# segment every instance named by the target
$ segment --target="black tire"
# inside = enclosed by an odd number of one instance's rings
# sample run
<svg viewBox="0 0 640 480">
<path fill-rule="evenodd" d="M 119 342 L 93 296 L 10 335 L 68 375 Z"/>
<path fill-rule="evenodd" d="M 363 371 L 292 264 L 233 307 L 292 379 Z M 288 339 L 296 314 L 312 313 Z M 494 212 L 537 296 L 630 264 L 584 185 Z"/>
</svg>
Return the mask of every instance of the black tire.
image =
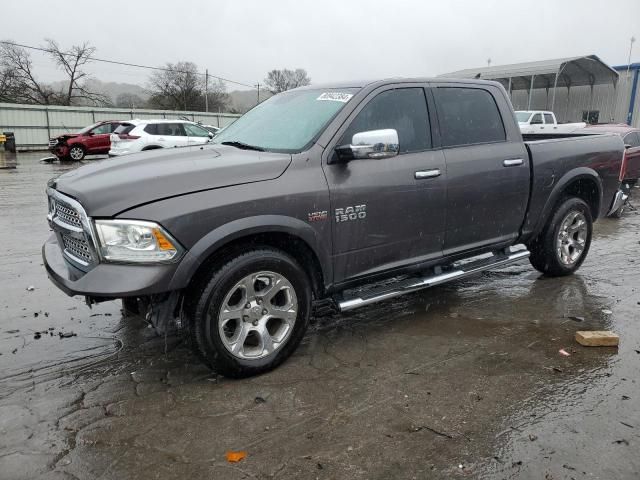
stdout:
<svg viewBox="0 0 640 480">
<path fill-rule="evenodd" d="M 592 237 L 592 219 L 590 207 L 581 198 L 569 197 L 560 201 L 551 217 L 540 234 L 528 247 L 531 252 L 530 261 L 534 268 L 549 276 L 565 276 L 574 273 L 582 264 L 588 253 Z M 560 230 L 564 222 L 577 213 L 580 219 L 584 219 L 586 229 L 582 252 L 573 260 L 568 263 L 562 260 L 558 247 L 560 241 Z M 578 239 L 569 235 L 567 242 Z"/>
<path fill-rule="evenodd" d="M 288 358 L 295 350 L 304 336 L 309 322 L 312 295 L 309 277 L 297 261 L 282 251 L 269 247 L 255 248 L 243 254 L 238 254 L 227 260 L 223 265 L 204 275 L 194 286 L 185 303 L 185 313 L 189 338 L 195 353 L 210 367 L 216 372 L 228 377 L 237 378 L 252 376 L 272 370 Z M 294 322 L 286 338 L 277 349 L 261 358 L 240 358 L 232 353 L 224 343 L 218 325 L 218 315 L 226 298 L 233 290 L 239 281 L 253 274 L 265 271 L 273 272 L 285 278 L 293 288 L 297 303 L 297 311 Z M 237 321 L 242 325 L 242 319 Z"/>
<path fill-rule="evenodd" d="M 137 297 L 128 297 L 122 299 L 122 305 L 125 315 L 129 315 L 136 316 L 140 314 L 140 308 L 139 303 Z"/>
<path fill-rule="evenodd" d="M 78 145 L 74 145 L 69 148 L 69 150 L 68 157 L 73 161 L 79 161 L 83 160 L 86 154 L 85 150 L 82 146 Z"/>
</svg>

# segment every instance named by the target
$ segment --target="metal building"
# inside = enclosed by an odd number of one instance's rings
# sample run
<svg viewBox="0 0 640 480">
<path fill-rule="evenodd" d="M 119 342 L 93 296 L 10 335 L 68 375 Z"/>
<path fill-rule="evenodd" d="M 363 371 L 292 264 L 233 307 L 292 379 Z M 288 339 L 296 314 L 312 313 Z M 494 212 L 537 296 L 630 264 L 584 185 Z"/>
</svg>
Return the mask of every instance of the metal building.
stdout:
<svg viewBox="0 0 640 480">
<path fill-rule="evenodd" d="M 627 123 L 636 127 L 640 126 L 640 99 L 638 94 L 640 63 L 611 67 L 595 55 L 581 56 L 499 66 L 474 68 L 448 73 L 440 76 L 454 78 L 482 78 L 500 82 L 508 92 L 516 110 L 553 110 L 560 122 L 619 123 Z"/>
</svg>

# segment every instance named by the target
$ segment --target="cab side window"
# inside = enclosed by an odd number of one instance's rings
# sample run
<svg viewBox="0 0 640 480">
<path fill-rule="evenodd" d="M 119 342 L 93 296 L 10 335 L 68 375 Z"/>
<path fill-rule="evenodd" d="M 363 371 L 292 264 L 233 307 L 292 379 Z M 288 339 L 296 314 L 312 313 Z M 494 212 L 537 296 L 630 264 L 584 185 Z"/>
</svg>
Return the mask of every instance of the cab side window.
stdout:
<svg viewBox="0 0 640 480">
<path fill-rule="evenodd" d="M 506 133 L 500 112 L 494 99 L 489 91 L 477 88 L 453 87 L 439 87 L 434 90 L 438 112 L 443 146 L 449 147 L 506 141 Z"/>
<path fill-rule="evenodd" d="M 541 114 L 537 113 L 531 119 L 530 124 L 541 124 L 543 123 L 542 116 Z"/>
<path fill-rule="evenodd" d="M 368 131 L 386 129 L 395 129 L 398 134 L 400 153 L 418 152 L 430 149 L 432 145 L 428 113 L 425 94 L 423 88 L 404 88 L 384 91 L 371 100 L 357 115 L 341 138 L 340 145 L 347 145 L 352 143 L 353 136 L 357 133 Z"/>
</svg>

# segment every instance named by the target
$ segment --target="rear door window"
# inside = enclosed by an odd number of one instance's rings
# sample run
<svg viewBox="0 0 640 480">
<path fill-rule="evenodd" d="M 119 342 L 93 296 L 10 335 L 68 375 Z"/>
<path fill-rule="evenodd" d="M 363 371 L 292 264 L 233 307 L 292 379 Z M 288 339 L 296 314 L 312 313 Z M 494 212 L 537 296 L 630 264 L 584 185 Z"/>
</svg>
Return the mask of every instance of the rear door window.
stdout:
<svg viewBox="0 0 640 480">
<path fill-rule="evenodd" d="M 186 134 L 182 124 L 180 123 L 157 123 L 157 135 L 170 136 L 186 136 Z"/>
<path fill-rule="evenodd" d="M 98 126 L 94 128 L 91 132 L 93 135 L 107 134 L 112 132 L 110 123 L 106 123 Z"/>
<path fill-rule="evenodd" d="M 388 129 L 395 129 L 398 134 L 400 153 L 405 153 L 423 151 L 431 148 L 431 138 L 425 94 L 421 87 L 388 90 L 379 94 L 374 98 L 357 114 L 340 141 L 340 145 L 351 144 L 353 136 L 357 133 L 375 130 Z"/>
<path fill-rule="evenodd" d="M 436 99 L 443 146 L 447 147 L 506 141 L 506 134 L 501 115 L 493 96 L 487 90 L 475 88 L 455 87 L 439 87 L 434 90 Z"/>
<path fill-rule="evenodd" d="M 544 119 L 546 124 L 554 124 L 554 120 L 552 115 L 550 114 L 546 114 L 545 112 L 544 117 Z"/>
<path fill-rule="evenodd" d="M 158 135 L 158 124 L 149 124 L 145 126 L 144 131 L 150 135 Z"/>
</svg>

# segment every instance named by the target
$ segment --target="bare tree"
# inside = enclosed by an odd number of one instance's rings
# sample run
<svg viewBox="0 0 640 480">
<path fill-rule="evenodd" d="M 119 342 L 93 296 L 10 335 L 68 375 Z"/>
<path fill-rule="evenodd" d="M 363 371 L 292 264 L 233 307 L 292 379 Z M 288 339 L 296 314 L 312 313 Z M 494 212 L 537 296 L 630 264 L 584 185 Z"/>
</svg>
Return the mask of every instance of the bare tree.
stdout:
<svg viewBox="0 0 640 480">
<path fill-rule="evenodd" d="M 209 111 L 214 111 L 212 112 L 227 110 L 230 101 L 230 97 L 226 90 L 226 84 L 221 80 L 211 82 L 210 80 L 207 90 L 208 102 Z M 205 105 L 200 105 L 201 109 Z"/>
<path fill-rule="evenodd" d="M 33 71 L 33 64 L 29 53 L 23 48 L 15 45 L 10 42 L 0 42 L 0 69 L 5 72 L 3 76 L 6 83 L 5 88 L 5 95 L 11 95 L 5 100 L 17 103 L 42 104 L 46 105 L 56 103 L 57 97 L 56 93 L 49 87 L 38 80 Z"/>
<path fill-rule="evenodd" d="M 268 89 L 274 94 L 302 86 L 309 85 L 311 81 L 307 74 L 306 70 L 302 69 L 291 70 L 287 69 L 279 70 L 275 69 L 267 73 L 267 77 L 264 81 Z"/>
<path fill-rule="evenodd" d="M 87 102 L 99 105 L 108 103 L 108 99 L 105 95 L 90 91 L 86 81 L 90 78 L 88 73 L 83 70 L 84 66 L 91 61 L 91 57 L 95 51 L 95 47 L 90 46 L 87 41 L 80 45 L 75 45 L 67 52 L 61 50 L 58 44 L 54 40 L 46 39 L 47 49 L 53 58 L 57 66 L 66 74 L 67 78 L 65 82 L 67 86 L 60 94 L 59 103 L 63 105 L 70 105 Z"/>
<path fill-rule="evenodd" d="M 67 78 L 64 82 L 65 86 L 62 90 L 56 91 L 48 85 L 38 80 L 34 72 L 31 57 L 27 50 L 9 41 L 0 42 L 0 73 L 0 79 L 6 83 L 4 94 L 8 100 L 16 103 L 69 105 L 83 103 L 103 104 L 107 103 L 107 97 L 101 94 L 93 92 L 87 87 L 88 74 L 81 68 L 90 61 L 90 56 L 96 50 L 85 43 L 80 46 L 73 46 L 69 52 L 63 52 L 55 41 L 47 40 L 46 50 L 51 56 L 59 68 L 64 71 Z"/>
<path fill-rule="evenodd" d="M 156 71 L 151 75 L 148 88 L 151 96 L 149 103 L 156 107 L 177 110 L 188 110 L 197 108 L 202 98 L 204 90 L 203 78 L 199 73 L 196 65 L 192 62 L 179 62 L 175 64 L 167 63 L 165 69 L 166 70 Z"/>
<path fill-rule="evenodd" d="M 123 93 L 118 95 L 115 101 L 115 106 L 118 107 L 130 108 L 131 109 L 140 108 L 145 106 L 145 101 L 139 96 L 135 94 L 127 93 Z"/>
</svg>

